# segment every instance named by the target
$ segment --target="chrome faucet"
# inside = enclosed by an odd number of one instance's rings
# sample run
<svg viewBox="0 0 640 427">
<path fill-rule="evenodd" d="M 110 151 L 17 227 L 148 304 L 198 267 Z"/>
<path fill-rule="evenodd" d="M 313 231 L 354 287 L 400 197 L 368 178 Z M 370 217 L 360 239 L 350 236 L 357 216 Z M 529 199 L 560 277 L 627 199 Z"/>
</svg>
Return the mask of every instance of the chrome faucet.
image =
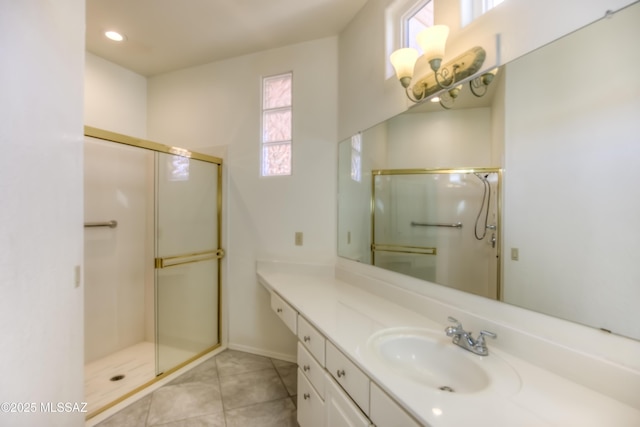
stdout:
<svg viewBox="0 0 640 427">
<path fill-rule="evenodd" d="M 485 342 L 485 337 L 497 338 L 497 334 L 484 330 L 480 331 L 478 338 L 474 339 L 471 332 L 468 332 L 464 330 L 460 322 L 456 319 L 452 317 L 448 317 L 448 321 L 455 323 L 456 325 L 445 328 L 446 335 L 453 338 L 453 343 L 475 354 L 482 356 L 488 356 L 488 349 Z"/>
</svg>

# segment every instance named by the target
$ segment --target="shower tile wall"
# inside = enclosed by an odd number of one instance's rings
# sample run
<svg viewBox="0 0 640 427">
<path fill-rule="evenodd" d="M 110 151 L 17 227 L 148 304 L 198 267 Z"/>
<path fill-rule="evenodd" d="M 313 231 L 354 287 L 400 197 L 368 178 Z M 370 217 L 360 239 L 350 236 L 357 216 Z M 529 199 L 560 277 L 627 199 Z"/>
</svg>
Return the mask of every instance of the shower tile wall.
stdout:
<svg viewBox="0 0 640 427">
<path fill-rule="evenodd" d="M 152 227 L 153 223 L 153 196 L 152 154 L 146 150 L 87 138 L 85 145 L 85 222 L 119 221 L 117 228 L 85 228 L 85 363 L 91 362 L 127 347 L 145 341 L 153 341 Z"/>
</svg>

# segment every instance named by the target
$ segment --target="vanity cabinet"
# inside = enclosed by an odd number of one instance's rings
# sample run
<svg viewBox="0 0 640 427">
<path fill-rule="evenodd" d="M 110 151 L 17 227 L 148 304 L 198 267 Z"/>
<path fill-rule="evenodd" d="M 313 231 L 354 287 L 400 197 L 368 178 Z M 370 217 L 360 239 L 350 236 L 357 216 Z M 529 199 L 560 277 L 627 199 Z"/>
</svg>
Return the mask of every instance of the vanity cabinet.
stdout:
<svg viewBox="0 0 640 427">
<path fill-rule="evenodd" d="M 421 427 L 383 391 L 354 363 L 348 358 L 328 339 L 300 314 L 277 294 L 271 291 L 271 308 L 298 337 L 297 352 L 298 373 L 297 378 L 297 419 L 300 427 Z"/>
</svg>

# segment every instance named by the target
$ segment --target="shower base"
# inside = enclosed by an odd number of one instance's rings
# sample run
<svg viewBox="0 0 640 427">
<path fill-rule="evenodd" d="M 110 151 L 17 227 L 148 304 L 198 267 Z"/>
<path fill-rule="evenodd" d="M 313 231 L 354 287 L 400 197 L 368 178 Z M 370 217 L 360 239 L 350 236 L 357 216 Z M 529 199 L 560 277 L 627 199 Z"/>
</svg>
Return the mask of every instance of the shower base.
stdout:
<svg viewBox="0 0 640 427">
<path fill-rule="evenodd" d="M 85 400 L 90 414 L 135 389 L 152 380 L 155 376 L 155 345 L 150 342 L 142 342 L 85 365 Z M 124 375 L 122 379 L 115 381 L 111 381 L 112 377 Z"/>
<path fill-rule="evenodd" d="M 155 366 L 155 344 L 150 342 L 141 342 L 103 358 L 89 363 L 85 365 L 85 397 L 88 413 L 91 414 L 152 380 L 156 377 Z M 192 356 L 192 353 L 179 349 L 166 347 L 162 349 L 164 355 L 170 354 L 171 360 L 185 360 Z M 111 380 L 123 376 L 117 380 Z"/>
</svg>

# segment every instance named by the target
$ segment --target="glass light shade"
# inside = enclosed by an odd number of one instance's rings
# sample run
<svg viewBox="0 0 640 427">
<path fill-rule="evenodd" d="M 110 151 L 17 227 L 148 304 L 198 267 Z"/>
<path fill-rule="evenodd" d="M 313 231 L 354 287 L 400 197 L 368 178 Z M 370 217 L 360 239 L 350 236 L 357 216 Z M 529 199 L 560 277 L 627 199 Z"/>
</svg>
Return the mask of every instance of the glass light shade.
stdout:
<svg viewBox="0 0 640 427">
<path fill-rule="evenodd" d="M 417 40 L 423 51 L 426 60 L 430 62 L 434 59 L 442 60 L 444 56 L 446 42 L 449 32 L 448 26 L 444 25 L 435 25 L 420 32 L 417 36 Z"/>
<path fill-rule="evenodd" d="M 418 51 L 412 48 L 402 48 L 393 52 L 390 56 L 390 60 L 395 70 L 397 78 L 401 80 L 408 77 L 410 79 L 412 78 L 415 64 L 419 56 Z"/>
</svg>

